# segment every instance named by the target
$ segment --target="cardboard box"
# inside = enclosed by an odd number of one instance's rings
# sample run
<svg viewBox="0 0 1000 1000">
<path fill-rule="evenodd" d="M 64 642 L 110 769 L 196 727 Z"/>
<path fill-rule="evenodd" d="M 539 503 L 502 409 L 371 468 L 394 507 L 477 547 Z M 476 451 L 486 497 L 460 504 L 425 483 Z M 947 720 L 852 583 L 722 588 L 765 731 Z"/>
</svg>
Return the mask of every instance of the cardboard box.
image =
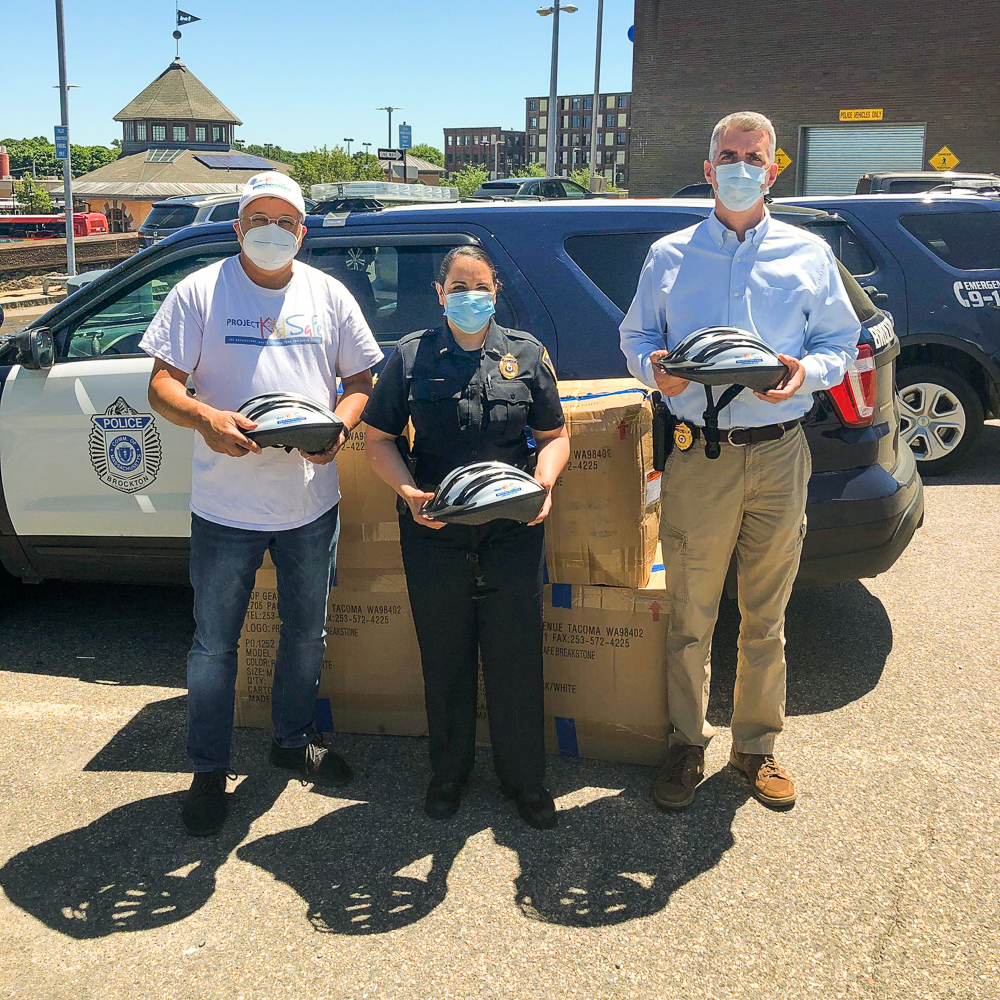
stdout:
<svg viewBox="0 0 1000 1000">
<path fill-rule="evenodd" d="M 406 591 L 375 591 L 337 586 L 331 592 L 327 623 L 328 638 L 318 692 L 317 721 L 321 731 L 407 735 L 425 735 L 427 731 L 420 657 Z M 276 576 L 273 566 L 264 565 L 258 573 L 239 646 L 235 722 L 237 726 L 270 727 L 270 696 L 280 623 L 277 612 Z"/>
<path fill-rule="evenodd" d="M 364 443 L 364 424 L 357 427 L 337 457 L 341 494 L 340 516 L 341 520 L 337 562 L 338 584 L 362 589 L 405 590 L 399 539 L 398 519 L 395 492 L 375 474 L 367 458 Z"/>
<path fill-rule="evenodd" d="M 648 583 L 657 540 L 659 508 L 659 474 L 652 469 L 652 412 L 645 387 L 633 379 L 559 382 L 559 389 L 570 434 L 571 457 L 554 490 L 552 512 L 546 523 L 546 557 L 548 580 L 553 583 L 595 585 L 640 589 Z"/>
</svg>

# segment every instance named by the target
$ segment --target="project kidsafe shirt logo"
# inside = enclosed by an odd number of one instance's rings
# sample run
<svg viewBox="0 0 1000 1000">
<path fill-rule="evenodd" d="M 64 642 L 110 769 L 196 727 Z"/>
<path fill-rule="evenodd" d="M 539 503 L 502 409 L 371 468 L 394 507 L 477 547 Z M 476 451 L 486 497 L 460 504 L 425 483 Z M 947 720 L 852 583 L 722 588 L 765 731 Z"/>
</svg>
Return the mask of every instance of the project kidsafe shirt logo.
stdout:
<svg viewBox="0 0 1000 1000">
<path fill-rule="evenodd" d="M 162 450 L 153 414 L 136 412 L 120 395 L 106 410 L 104 414 L 91 416 L 92 426 L 89 438 L 89 456 L 95 471 L 101 481 L 112 488 L 128 494 L 135 493 L 150 485 L 156 478 L 161 462 Z"/>
<path fill-rule="evenodd" d="M 320 344 L 322 339 L 318 325 L 319 316 L 300 313 L 284 317 L 228 317 L 225 324 L 227 330 L 241 330 L 246 332 L 240 333 L 227 333 L 225 340 L 226 344 L 260 347 L 285 347 L 304 344 Z"/>
</svg>

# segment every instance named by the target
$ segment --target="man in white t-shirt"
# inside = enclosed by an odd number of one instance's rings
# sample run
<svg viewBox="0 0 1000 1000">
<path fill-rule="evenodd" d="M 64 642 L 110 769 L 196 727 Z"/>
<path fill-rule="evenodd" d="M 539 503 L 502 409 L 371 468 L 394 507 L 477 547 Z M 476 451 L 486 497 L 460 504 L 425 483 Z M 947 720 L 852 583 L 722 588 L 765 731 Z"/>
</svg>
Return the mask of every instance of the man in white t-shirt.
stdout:
<svg viewBox="0 0 1000 1000">
<path fill-rule="evenodd" d="M 169 293 L 140 344 L 155 359 L 148 392 L 151 407 L 175 424 L 195 430 L 192 475 L 191 581 L 194 588 L 195 637 L 188 659 L 188 750 L 195 774 L 181 812 L 184 826 L 191 835 L 213 834 L 225 824 L 239 638 L 256 572 L 269 550 L 276 568 L 281 629 L 273 679 L 271 762 L 314 782 L 342 786 L 352 779 L 348 763 L 325 747 L 314 723 L 315 701 L 323 656 L 327 602 L 335 574 L 340 497 L 335 456 L 361 415 L 372 386 L 371 369 L 383 356 L 355 299 L 340 282 L 294 259 L 305 233 L 305 204 L 299 185 L 284 175 L 269 172 L 253 176 L 244 187 L 235 226 L 242 253 L 189 275 Z M 260 447 L 245 434 L 257 425 L 236 411 L 249 398 L 271 391 L 300 393 L 334 409 L 348 429 L 329 451 L 319 454 Z M 343 389 L 337 404 L 337 378 Z"/>
</svg>

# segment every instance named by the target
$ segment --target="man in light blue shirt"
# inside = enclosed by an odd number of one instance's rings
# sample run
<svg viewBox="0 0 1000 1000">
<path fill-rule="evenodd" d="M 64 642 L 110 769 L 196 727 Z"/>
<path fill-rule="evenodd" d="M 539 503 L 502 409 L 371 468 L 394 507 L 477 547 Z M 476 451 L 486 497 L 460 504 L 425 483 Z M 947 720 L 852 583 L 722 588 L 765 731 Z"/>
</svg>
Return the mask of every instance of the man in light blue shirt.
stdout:
<svg viewBox="0 0 1000 1000">
<path fill-rule="evenodd" d="M 730 762 L 748 777 L 754 797 L 770 807 L 788 807 L 795 801 L 795 784 L 774 757 L 774 739 L 783 727 L 785 694 L 784 616 L 804 537 L 806 490 L 812 464 L 800 420 L 812 407 L 812 392 L 837 386 L 856 357 L 861 327 L 842 284 L 833 254 L 823 239 L 769 217 L 763 197 L 777 175 L 774 128 L 764 115 L 742 111 L 722 119 L 713 132 L 704 177 L 712 185 L 717 205 L 708 220 L 653 243 L 642 270 L 634 300 L 620 328 L 622 350 L 633 375 L 665 396 L 676 424 L 661 491 L 661 537 L 672 616 L 668 644 L 668 704 L 673 728 L 667 762 L 654 781 L 653 797 L 662 808 L 681 809 L 691 803 L 704 771 L 704 749 L 715 730 L 706 721 L 709 691 L 711 640 L 727 570 L 734 550 L 737 558 L 741 622 Z M 704 386 L 662 372 L 653 364 L 697 329 L 729 325 L 753 332 L 772 347 L 789 371 L 778 387 L 763 393 L 743 392 L 719 414 L 721 456 L 709 460 L 701 446 L 706 399 Z M 717 401 L 725 387 L 713 389 Z"/>
</svg>

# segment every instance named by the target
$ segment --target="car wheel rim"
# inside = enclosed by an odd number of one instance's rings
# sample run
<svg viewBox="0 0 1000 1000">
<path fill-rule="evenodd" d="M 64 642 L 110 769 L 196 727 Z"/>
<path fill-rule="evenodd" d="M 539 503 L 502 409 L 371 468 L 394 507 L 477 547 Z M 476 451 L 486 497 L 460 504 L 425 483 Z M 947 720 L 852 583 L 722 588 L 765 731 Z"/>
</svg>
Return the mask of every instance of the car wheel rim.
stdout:
<svg viewBox="0 0 1000 1000">
<path fill-rule="evenodd" d="M 900 412 L 900 434 L 903 440 L 912 450 L 919 461 L 935 461 L 953 453 L 965 435 L 967 420 L 965 410 L 956 394 L 943 386 L 932 383 L 922 382 L 906 386 L 898 392 Z"/>
</svg>

